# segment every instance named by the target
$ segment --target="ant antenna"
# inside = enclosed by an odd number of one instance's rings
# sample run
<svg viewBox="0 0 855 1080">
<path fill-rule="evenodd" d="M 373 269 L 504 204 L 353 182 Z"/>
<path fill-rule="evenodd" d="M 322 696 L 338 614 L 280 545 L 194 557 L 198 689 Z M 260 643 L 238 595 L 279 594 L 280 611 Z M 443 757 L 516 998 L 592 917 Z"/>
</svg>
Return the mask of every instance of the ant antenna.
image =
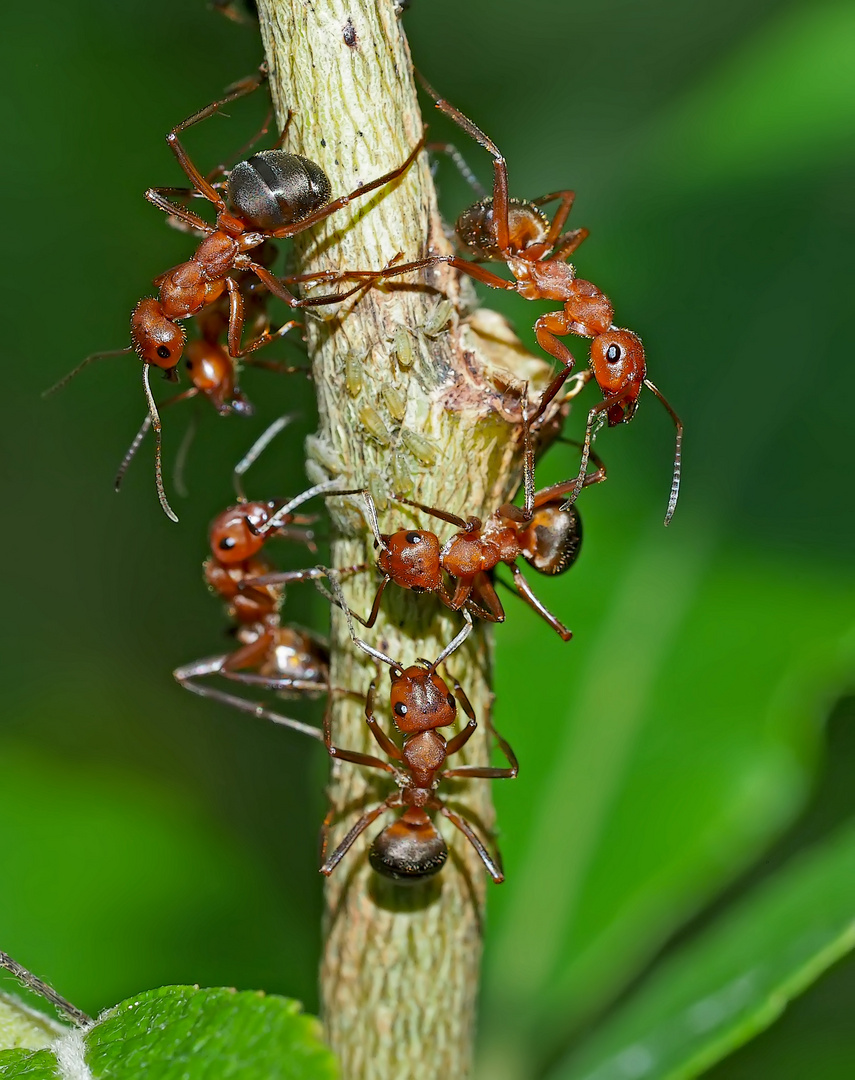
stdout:
<svg viewBox="0 0 855 1080">
<path fill-rule="evenodd" d="M 41 393 L 42 398 L 46 398 L 62 388 L 70 381 L 81 371 L 92 362 L 99 359 L 114 357 L 132 352 L 132 348 L 129 346 L 122 349 L 100 352 L 92 354 L 86 358 L 56 383 Z"/>
<path fill-rule="evenodd" d="M 385 551 L 389 550 L 379 529 L 379 523 L 374 499 L 367 489 L 351 489 L 349 490 L 337 490 L 333 492 L 334 495 L 349 496 L 362 495 L 365 503 L 365 517 L 374 537 L 375 545 Z"/>
<path fill-rule="evenodd" d="M 114 481 L 114 490 L 118 493 L 121 488 L 125 475 L 130 464 L 137 452 L 151 425 L 151 420 L 150 416 L 146 416 L 138 432 L 124 456 L 120 465 Z"/>
<path fill-rule="evenodd" d="M 682 422 L 672 407 L 663 395 L 651 381 L 645 379 L 644 383 L 657 397 L 671 416 L 676 428 L 675 453 L 671 488 L 666 515 L 663 524 L 667 527 L 673 516 L 679 495 L 681 478 L 681 460 L 683 429 Z"/>
<path fill-rule="evenodd" d="M 450 118 L 495 158 L 502 162 L 503 156 L 493 141 L 467 117 L 438 94 L 428 82 L 418 69 L 414 69 L 416 77 L 425 91 L 434 101 L 438 109 Z"/>
<path fill-rule="evenodd" d="M 329 571 L 325 571 L 330 584 L 338 607 L 345 613 L 351 638 L 356 645 L 374 659 L 385 663 L 391 667 L 400 667 L 401 665 L 390 657 L 372 646 L 356 635 L 351 612 L 337 576 Z M 473 629 L 472 617 L 468 610 L 463 608 L 462 612 L 466 625 L 442 651 L 433 663 L 428 665 L 428 670 L 432 673 L 436 671 L 437 667 L 467 639 Z"/>
<path fill-rule="evenodd" d="M 296 508 L 316 495 L 332 491 L 336 491 L 337 479 L 333 479 L 316 485 L 306 490 L 281 506 L 270 519 L 263 524 L 260 528 L 251 530 L 258 536 L 263 536 L 279 527 L 283 519 L 289 515 Z"/>
<path fill-rule="evenodd" d="M 148 404 L 150 418 L 155 437 L 155 472 L 157 493 L 162 509 L 169 519 L 177 524 L 178 520 L 168 501 L 164 488 L 162 474 L 162 444 L 161 423 L 155 400 L 150 387 L 149 364 L 143 364 L 142 375 L 144 389 Z"/>
<path fill-rule="evenodd" d="M 520 404 L 524 438 L 524 472 L 523 476 L 524 494 L 524 508 L 526 519 L 530 521 L 533 515 L 535 491 L 534 464 L 534 449 L 532 444 L 530 427 L 527 409 L 528 405 L 528 385 L 526 382 L 521 395 Z"/>
<path fill-rule="evenodd" d="M 180 497 L 187 498 L 189 494 L 185 481 L 186 464 L 190 448 L 195 438 L 198 422 L 198 413 L 194 410 L 174 459 L 173 476 L 173 484 Z"/>
<path fill-rule="evenodd" d="M 38 994 L 47 1000 L 79 1026 L 91 1026 L 94 1022 L 92 1018 L 62 997 L 46 983 L 26 969 L 6 953 L 0 952 L 0 968 L 4 968 L 23 983 L 30 990 Z"/>
<path fill-rule="evenodd" d="M 273 421 L 263 433 L 257 438 L 243 458 L 238 462 L 233 471 L 233 480 L 236 493 L 240 503 L 248 502 L 243 486 L 242 479 L 245 473 L 264 451 L 272 440 L 300 414 L 293 414 L 286 414 Z"/>
</svg>

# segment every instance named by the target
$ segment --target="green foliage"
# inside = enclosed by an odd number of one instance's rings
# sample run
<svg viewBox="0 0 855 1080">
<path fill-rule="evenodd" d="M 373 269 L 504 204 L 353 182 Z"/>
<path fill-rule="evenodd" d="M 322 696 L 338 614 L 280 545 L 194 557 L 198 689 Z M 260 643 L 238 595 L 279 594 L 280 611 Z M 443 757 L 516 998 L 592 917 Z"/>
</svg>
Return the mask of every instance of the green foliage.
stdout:
<svg viewBox="0 0 855 1080">
<path fill-rule="evenodd" d="M 685 487 L 673 526 L 662 531 L 671 447 L 667 418 L 648 394 L 630 428 L 600 434 L 611 481 L 584 496 L 585 552 L 567 578 L 532 584 L 577 636 L 565 647 L 513 599 L 496 637 L 497 722 L 523 763 L 516 783 L 496 786 L 507 883 L 490 892 L 481 1071 L 490 1080 L 529 1080 L 572 1058 L 590 1072 L 639 1041 L 670 1071 L 708 1062 L 756 1030 L 848 944 L 842 833 L 767 885 L 739 880 L 827 787 L 826 719 L 853 684 L 851 434 L 847 348 L 853 279 L 852 5 L 841 3 L 646 0 L 642 5 L 545 0 L 531 19 L 515 0 L 432 0 L 404 14 L 416 61 L 441 92 L 472 115 L 506 153 L 513 192 L 527 198 L 570 184 L 578 193 L 571 223 L 592 228 L 576 265 L 614 298 L 619 321 L 643 334 L 652 376 L 686 420 Z M 4 534 L 10 633 L 0 735 L 1 944 L 91 1013 L 142 985 L 195 980 L 292 992 L 313 1004 L 319 915 L 315 846 L 324 765 L 319 750 L 180 693 L 168 676 L 174 665 L 219 648 L 222 621 L 198 579 L 206 523 L 230 496 L 229 470 L 257 432 L 303 389 L 245 377 L 260 411 L 253 425 L 204 417 L 190 465 L 191 494 L 177 531 L 159 518 L 144 454 L 117 506 L 110 498 L 111 470 L 140 421 L 143 401 L 129 360 L 93 368 L 61 399 L 40 403 L 37 393 L 91 350 L 124 343 L 128 312 L 152 276 L 185 256 L 188 238 L 162 228 L 137 191 L 181 180 L 163 144 L 164 131 L 258 61 L 254 35 L 190 4 L 115 5 L 83 0 L 77 5 L 13 6 L 7 14 L 8 154 L 28 170 L 10 194 L 5 294 L 23 297 L 5 332 L 8 363 L 3 436 L 22 465 L 9 475 L 13 525 Z M 785 1044 L 790 1018 L 770 1030 L 746 1074 L 737 1055 L 715 1067 L 716 1080 L 772 1075 L 778 1080 L 835 1080 L 855 1074 L 851 1039 L 841 1039 L 835 1062 L 806 1024 Z M 747 958 L 763 968 L 743 1010 L 685 1041 L 675 1019 L 737 977 Z M 201 163 L 212 167 L 258 126 L 237 111 L 193 135 Z M 258 464 L 252 491 L 286 494 L 301 487 L 302 432 L 294 431 L 289 460 Z M 689 925 L 678 951 L 660 952 L 729 885 L 735 892 L 709 932 Z M 472 195 L 442 161 L 438 178 L 449 220 Z M 453 138 L 483 180 L 491 175 L 487 157 L 434 115 L 435 137 Z M 537 470 L 541 485 L 565 478 L 574 452 L 558 446 Z M 540 306 L 490 294 L 525 336 Z M 167 456 L 175 452 L 184 420 L 164 419 Z M 840 823 L 855 811 L 848 781 L 834 811 Z M 844 777 L 855 768 L 852 741 L 838 747 Z M 591 391 L 585 391 L 569 426 L 578 435 Z M 787 927 L 820 927 L 828 931 L 801 939 Z M 56 290 L 43 292 L 46 252 Z M 303 565 L 283 544 L 283 565 Z"/>
<path fill-rule="evenodd" d="M 254 992 L 190 987 L 167 987 L 135 996 L 107 1011 L 85 1035 L 73 1031 L 64 1037 L 66 1056 L 68 1040 L 81 1040 L 86 1064 L 95 1080 L 132 1080 L 145 1074 L 163 1080 L 335 1080 L 338 1072 L 332 1053 L 321 1043 L 318 1020 L 302 1014 L 298 1002 Z M 41 1050 L 29 1054 L 19 1051 L 0 1052 L 0 1079 L 55 1077 L 53 1053 Z M 63 1049 L 56 1051 L 63 1061 Z"/>
</svg>

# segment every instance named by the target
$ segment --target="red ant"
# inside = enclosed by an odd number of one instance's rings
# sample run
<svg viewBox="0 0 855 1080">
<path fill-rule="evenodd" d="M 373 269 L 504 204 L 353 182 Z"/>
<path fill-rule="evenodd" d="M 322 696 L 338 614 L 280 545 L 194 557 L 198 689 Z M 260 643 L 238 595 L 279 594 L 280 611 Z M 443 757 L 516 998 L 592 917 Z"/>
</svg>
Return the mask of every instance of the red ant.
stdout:
<svg viewBox="0 0 855 1080">
<path fill-rule="evenodd" d="M 383 575 L 367 619 L 351 612 L 360 623 L 369 628 L 375 625 L 384 591 L 391 581 L 411 591 L 434 593 L 451 610 L 469 609 L 474 615 L 489 621 L 504 622 L 505 613 L 490 576 L 500 562 L 509 565 L 517 593 L 567 642 L 573 635 L 537 598 L 515 562 L 522 556 L 536 571 L 551 576 L 563 573 L 576 562 L 582 543 L 582 519 L 576 507 L 565 508 L 564 499 L 576 484 L 575 479 L 534 492 L 533 453 L 526 434 L 523 508 L 506 502 L 484 521 L 476 517 L 465 518 L 395 495 L 396 500 L 451 524 L 459 529 L 443 545 L 435 533 L 424 530 L 401 529 L 391 534 L 380 533 L 375 503 L 367 489 L 333 490 L 330 495 L 361 495 L 365 502 L 368 522 L 379 550 L 377 565 Z M 604 481 L 607 475 L 604 463 L 594 454 L 597 470 L 583 477 L 583 487 Z M 249 585 L 275 583 L 283 579 L 276 573 L 248 581 Z M 309 579 L 327 576 L 322 567 L 301 572 Z M 450 595 L 442 578 L 446 572 L 455 584 Z M 260 531 L 278 527 L 275 515 Z M 350 567 L 348 573 L 357 572 L 360 567 Z"/>
<path fill-rule="evenodd" d="M 648 386 L 670 414 L 677 430 L 672 484 L 665 521 L 666 526 L 673 516 L 679 492 L 681 470 L 682 422 L 656 386 L 646 376 L 646 361 L 642 340 L 632 331 L 613 326 L 614 309 L 609 298 L 593 283 L 576 277 L 575 268 L 565 261 L 589 234 L 584 227 L 561 234 L 576 194 L 569 190 L 557 191 L 528 203 L 508 197 L 507 163 L 496 145 L 465 115 L 439 95 L 420 75 L 421 83 L 438 108 L 494 157 L 493 194 L 462 212 L 454 227 L 461 245 L 475 258 L 472 262 L 456 256 L 432 256 L 379 271 L 342 272 L 341 279 L 357 276 L 375 281 L 445 263 L 492 288 L 515 291 L 526 299 L 560 301 L 564 309 L 539 316 L 533 327 L 538 344 L 564 366 L 544 392 L 530 422 L 538 420 L 574 369 L 576 359 L 558 337 L 571 334 L 592 339 L 588 370 L 578 375 L 580 386 L 594 378 L 606 399 L 589 411 L 580 470 L 564 505 L 569 507 L 584 485 L 592 440 L 603 413 L 610 426 L 630 421 L 634 416 L 642 386 Z M 482 261 L 504 262 L 515 278 L 511 282 L 474 263 Z M 550 223 L 538 207 L 557 199 L 561 204 Z"/>
<path fill-rule="evenodd" d="M 431 664 L 424 659 L 406 668 L 356 636 L 348 616 L 351 635 L 355 644 L 376 660 L 390 667 L 390 703 L 394 726 L 404 737 L 400 748 L 379 724 L 374 714 L 376 679 L 371 682 L 365 698 L 366 721 L 374 740 L 395 765 L 371 755 L 340 748 L 332 744 L 329 707 L 324 720 L 324 739 L 331 758 L 385 771 L 393 776 L 399 789 L 358 819 L 335 850 L 323 862 L 320 873 L 329 876 L 359 836 L 384 812 L 401 809 L 401 815 L 373 838 L 368 859 L 374 871 L 399 883 L 416 883 L 439 872 L 449 855 L 446 843 L 430 819 L 428 811 L 438 811 L 460 830 L 476 851 L 495 883 L 502 883 L 504 875 L 499 854 L 493 856 L 465 818 L 448 807 L 435 791 L 444 778 L 516 778 L 519 763 L 508 743 L 491 727 L 510 768 L 468 765 L 444 769 L 447 759 L 461 750 L 477 729 L 476 715 L 461 685 L 453 679 L 454 695 L 437 672 L 438 666 L 459 646 L 472 629 L 471 616 L 464 612 L 468 624 Z M 449 741 L 435 729 L 455 723 L 458 702 L 469 720 Z M 336 579 L 330 578 L 340 606 L 349 610 Z M 325 851 L 329 816 L 325 823 L 323 855 Z"/>
<path fill-rule="evenodd" d="M 402 165 L 330 202 L 331 186 L 320 165 L 276 148 L 256 154 L 232 168 L 227 181 L 228 203 L 215 185 L 198 171 L 178 138 L 181 132 L 216 113 L 220 108 L 256 90 L 268 75 L 263 65 L 258 74 L 238 84 L 233 90 L 176 126 L 167 136 L 168 145 L 193 186 L 193 193 L 211 202 L 217 210 L 216 226 L 208 223 L 188 208 L 176 204 L 166 197 L 175 189 L 157 188 L 146 191 L 148 201 L 178 221 L 205 235 L 192 258 L 154 279 L 159 297 L 141 299 L 131 315 L 131 345 L 124 349 L 91 355 L 48 392 L 58 389 L 93 360 L 135 351 L 143 363 L 143 385 L 156 441 L 156 485 L 161 506 L 171 520 L 177 521 L 164 492 L 161 465 L 161 423 L 150 385 L 149 369 L 153 364 L 174 380 L 185 343 L 185 332 L 180 323 L 218 300 L 227 289 L 229 298 L 228 353 L 237 359 L 258 347 L 256 342 L 241 346 L 244 324 L 243 298 L 234 271 L 249 271 L 275 296 L 293 308 L 305 308 L 339 302 L 359 289 L 299 300 L 269 270 L 249 254 L 269 239 L 286 239 L 304 231 L 361 196 L 402 176 L 424 145 L 421 139 Z"/>
<path fill-rule="evenodd" d="M 294 509 L 315 495 L 331 490 L 332 482 L 316 485 L 289 501 L 249 502 L 242 487 L 242 476 L 275 436 L 290 422 L 292 416 L 283 416 L 269 426 L 234 469 L 234 479 L 239 502 L 214 518 L 209 531 L 211 555 L 204 564 L 205 579 L 212 590 L 227 602 L 230 616 L 235 622 L 239 647 L 231 653 L 204 658 L 178 668 L 173 675 L 185 689 L 320 739 L 321 730 L 269 710 L 265 706 L 197 681 L 212 675 L 298 694 L 318 694 L 329 690 L 329 656 L 326 644 L 308 631 L 281 625 L 279 611 L 282 600 L 282 584 L 244 586 L 246 579 L 266 574 L 271 568 L 261 551 L 267 537 L 259 534 L 260 527 L 275 515 L 279 521 L 272 535 L 302 540 L 314 549 L 314 534 L 303 527 L 316 519 L 293 514 Z M 255 668 L 257 675 L 244 671 Z"/>
<path fill-rule="evenodd" d="M 237 415 L 248 417 L 254 415 L 254 407 L 239 386 L 237 364 L 221 343 L 228 332 L 230 297 L 225 294 L 194 317 L 201 336 L 187 342 L 184 365 L 192 385 L 188 389 L 158 403 L 161 410 L 170 405 L 198 397 L 208 400 L 220 416 Z M 309 373 L 309 367 L 295 366 L 258 358 L 249 354 L 262 346 L 285 335 L 289 330 L 302 324 L 296 321 L 289 321 L 271 332 L 267 309 L 270 294 L 251 272 L 243 271 L 236 275 L 244 306 L 245 326 L 249 327 L 252 347 L 244 350 L 243 364 L 275 371 L 282 374 Z M 147 415 L 124 457 L 115 478 L 114 487 L 119 492 L 128 468 L 151 425 L 151 417 Z M 179 487 L 178 475 L 195 428 L 195 420 L 189 428 L 176 463 L 175 480 Z M 256 256 L 257 261 L 269 268 L 277 253 L 271 244 L 265 243 Z"/>
</svg>

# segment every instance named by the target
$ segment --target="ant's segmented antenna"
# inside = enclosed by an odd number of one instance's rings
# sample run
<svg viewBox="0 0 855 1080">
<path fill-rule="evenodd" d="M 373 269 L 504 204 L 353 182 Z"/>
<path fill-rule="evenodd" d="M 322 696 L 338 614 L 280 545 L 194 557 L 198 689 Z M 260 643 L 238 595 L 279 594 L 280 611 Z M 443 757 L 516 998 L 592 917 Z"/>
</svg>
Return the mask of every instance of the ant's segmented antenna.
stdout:
<svg viewBox="0 0 855 1080">
<path fill-rule="evenodd" d="M 326 570 L 325 575 L 329 581 L 338 607 L 345 613 L 351 638 L 355 645 L 374 659 L 387 664 L 391 667 L 398 667 L 397 663 L 392 658 L 371 646 L 356 634 L 351 611 L 345 597 L 338 578 L 333 572 Z"/>
<path fill-rule="evenodd" d="M 663 395 L 651 381 L 645 379 L 644 383 L 657 397 L 669 413 L 675 425 L 676 430 L 675 451 L 671 490 L 664 524 L 668 526 L 673 516 L 679 495 L 681 479 L 681 461 L 683 430 L 682 422 L 672 407 Z"/>
<path fill-rule="evenodd" d="M 157 493 L 162 508 L 167 517 L 175 523 L 179 520 L 172 509 L 167 499 L 163 483 L 162 472 L 162 444 L 161 423 L 155 400 L 151 390 L 148 364 L 143 364 L 142 373 L 143 385 L 148 404 L 151 423 L 155 437 L 155 472 Z"/>
<path fill-rule="evenodd" d="M 430 671 L 435 671 L 438 666 L 450 655 L 459 648 L 472 632 L 473 628 L 472 616 L 466 608 L 462 608 L 461 613 L 466 623 L 464 627 L 456 636 L 442 651 L 430 667 Z"/>
<path fill-rule="evenodd" d="M 296 496 L 279 508 L 271 518 L 255 531 L 257 536 L 263 536 L 279 527 L 283 520 L 296 508 L 317 495 L 336 491 L 337 479 L 333 479 L 313 486 Z"/>
<path fill-rule="evenodd" d="M 151 425 L 151 420 L 150 416 L 146 416 L 140 428 L 129 447 L 124 456 L 117 472 L 114 482 L 114 490 L 118 493 L 121 488 L 125 475 L 130 464 L 137 452 L 141 444 Z"/>
<path fill-rule="evenodd" d="M 239 502 L 244 503 L 248 501 L 243 487 L 242 479 L 245 473 L 264 451 L 272 440 L 294 420 L 299 415 L 294 413 L 284 415 L 273 421 L 263 433 L 258 437 L 244 456 L 235 466 L 233 472 L 233 478 L 234 486 Z"/>
</svg>

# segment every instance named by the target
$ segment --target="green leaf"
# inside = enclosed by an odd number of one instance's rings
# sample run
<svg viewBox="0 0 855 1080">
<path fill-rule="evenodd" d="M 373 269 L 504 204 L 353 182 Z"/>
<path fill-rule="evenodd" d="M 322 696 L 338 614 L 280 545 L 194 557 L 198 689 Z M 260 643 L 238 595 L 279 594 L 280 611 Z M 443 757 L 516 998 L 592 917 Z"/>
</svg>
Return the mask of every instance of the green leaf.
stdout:
<svg viewBox="0 0 855 1080">
<path fill-rule="evenodd" d="M 319 1021 L 302 1013 L 300 1004 L 289 999 L 247 991 L 167 987 L 139 995 L 116 1006 L 87 1035 L 87 1062 L 97 1080 L 124 1080 L 146 1075 L 158 1076 L 158 1080 L 230 1080 L 331 1080 L 338 1075 L 334 1057 L 321 1041 Z"/>
<path fill-rule="evenodd" d="M 55 1055 L 48 1049 L 33 1050 L 16 1049 L 0 1051 L 0 1080 L 56 1080 L 60 1075 L 57 1070 L 57 1061 Z"/>
<path fill-rule="evenodd" d="M 331 1051 L 322 1043 L 319 1021 L 302 1013 L 299 1002 L 258 992 L 174 986 L 149 991 L 125 1001 L 106 1012 L 84 1036 L 73 1030 L 60 1042 L 59 1059 L 69 1061 L 74 1055 L 74 1040 L 83 1040 L 86 1064 L 95 1080 L 136 1080 L 143 1075 L 163 1080 L 336 1080 L 338 1068 Z M 51 1051 L 11 1051 L 0 1054 L 0 1079 L 54 1080 L 57 1059 Z"/>
<path fill-rule="evenodd" d="M 806 855 L 794 860 L 697 940 L 663 965 L 638 991 L 627 1005 L 589 1042 L 580 1056 L 551 1073 L 551 1080 L 689 1080 L 773 1023 L 793 998 L 802 992 L 837 960 L 855 947 L 855 895 L 853 891 L 855 860 L 855 822 Z"/>
</svg>

